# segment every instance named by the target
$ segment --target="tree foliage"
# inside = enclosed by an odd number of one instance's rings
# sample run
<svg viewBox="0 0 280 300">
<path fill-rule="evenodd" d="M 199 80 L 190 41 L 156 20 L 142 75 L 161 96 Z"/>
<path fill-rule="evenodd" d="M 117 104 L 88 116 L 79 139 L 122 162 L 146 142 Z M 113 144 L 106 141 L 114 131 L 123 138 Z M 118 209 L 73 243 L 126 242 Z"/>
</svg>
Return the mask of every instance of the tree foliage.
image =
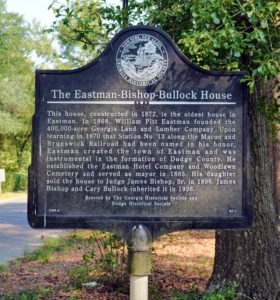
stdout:
<svg viewBox="0 0 280 300">
<path fill-rule="evenodd" d="M 275 80 L 280 70 L 280 1 L 254 0 L 250 1 L 242 0 L 233 1 L 229 0 L 218 0 L 212 1 L 202 0 L 190 1 L 180 0 L 176 1 L 170 0 L 156 1 L 158 0 L 129 1 L 129 9 L 123 9 L 119 6 L 107 6 L 106 1 L 100 2 L 89 0 L 80 1 L 74 0 L 67 0 L 63 5 L 60 0 L 55 0 L 53 6 L 57 19 L 53 29 L 58 29 L 64 44 L 88 49 L 87 59 L 83 59 L 82 63 L 95 57 L 104 48 L 109 36 L 113 34 L 126 24 L 133 24 L 142 23 L 161 27 L 171 36 L 185 54 L 194 62 L 207 69 L 246 70 L 248 73 L 245 79 L 253 93 L 256 81 L 266 81 L 271 79 Z M 279 107 L 275 98 L 268 106 L 262 108 L 269 118 L 280 122 Z M 279 89 L 279 83 L 275 81 L 275 88 Z"/>
<path fill-rule="evenodd" d="M 62 48 L 63 58 L 66 58 L 73 67 L 85 64 L 88 59 L 93 57 L 100 53 L 108 41 L 108 33 L 106 29 L 105 22 L 101 15 L 102 6 L 99 1 L 83 0 L 76 0 L 72 1 L 63 2 L 59 1 L 53 1 L 49 8 L 54 12 L 56 19 L 52 27 L 47 30 L 47 32 L 56 32 Z"/>
<path fill-rule="evenodd" d="M 73 67 L 77 67 L 83 65 L 96 57 L 106 46 L 113 35 L 129 24 L 136 24 L 140 22 L 144 22 L 144 17 L 145 11 L 142 11 L 143 6 L 134 0 L 130 1 L 128 9 L 124 9 L 119 5 L 114 6 L 106 4 L 106 0 L 54 0 L 50 7 L 56 16 L 56 20 L 47 32 L 57 33 L 62 49 L 63 56 Z"/>
<path fill-rule="evenodd" d="M 266 118 L 270 132 L 274 138 L 276 134 L 276 124 L 280 124 L 280 111 L 279 98 L 280 84 L 276 77 L 280 72 L 280 1 L 253 0 L 253 1 L 240 0 L 234 1 L 226 0 L 204 1 L 206 0 L 188 1 L 181 0 L 177 1 L 160 1 L 146 0 L 142 3 L 148 11 L 147 23 L 160 26 L 169 33 L 178 44 L 183 52 L 194 62 L 207 69 L 242 70 L 246 70 L 247 74 L 244 81 L 248 84 L 251 93 L 253 93 L 257 82 L 265 82 L 272 80 L 272 88 L 275 92 L 265 98 L 259 99 L 258 106 Z"/>
<path fill-rule="evenodd" d="M 225 0 L 207 1 L 202 0 L 196 1 L 162 1 L 168 6 L 162 9 L 160 5 L 156 6 L 152 6 L 154 1 L 145 1 L 147 7 L 152 7 L 149 14 L 150 23 L 162 26 L 167 32 L 171 32 L 171 36 L 175 39 L 187 56 L 200 65 L 208 69 L 247 70 L 248 74 L 247 79 L 253 92 L 254 82 L 256 80 L 264 81 L 276 77 L 280 69 L 279 63 L 280 53 L 280 32 L 279 28 L 280 8 L 280 3 L 277 1 L 265 1 L 261 0 L 249 1 L 244 1 L 240 0 L 236 1 Z"/>
</svg>

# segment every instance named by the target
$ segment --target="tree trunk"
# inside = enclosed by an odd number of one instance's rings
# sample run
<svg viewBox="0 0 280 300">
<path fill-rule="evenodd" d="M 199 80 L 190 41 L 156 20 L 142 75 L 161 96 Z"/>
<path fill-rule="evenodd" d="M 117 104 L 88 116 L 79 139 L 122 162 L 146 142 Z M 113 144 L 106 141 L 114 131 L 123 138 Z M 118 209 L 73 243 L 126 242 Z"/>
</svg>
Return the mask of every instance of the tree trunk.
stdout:
<svg viewBox="0 0 280 300">
<path fill-rule="evenodd" d="M 216 253 L 213 272 L 208 284 L 208 289 L 215 290 L 219 288 L 227 286 L 230 282 L 237 282 L 239 295 L 236 299 L 248 299 L 248 297 L 257 300 L 280 300 L 280 242 L 277 233 L 277 221 L 276 202 L 273 198 L 274 194 L 272 174 L 272 157 L 269 145 L 269 137 L 266 130 L 266 122 L 264 117 L 258 109 L 259 97 L 265 93 L 265 87 L 258 85 L 256 88 L 256 93 L 250 97 L 251 133 L 251 152 L 252 184 L 252 197 L 254 216 L 253 226 L 249 229 L 244 231 L 216 231 Z"/>
<path fill-rule="evenodd" d="M 273 144 L 272 146 L 273 162 L 273 170 L 274 188 L 274 195 L 276 208 L 276 212 L 278 217 L 278 226 L 280 226 L 280 126 L 278 126 L 278 132 L 276 140 Z"/>
<path fill-rule="evenodd" d="M 278 124 L 277 127 L 277 136 L 275 142 L 272 146 L 273 158 L 273 166 L 274 190 L 274 195 L 276 203 L 276 206 L 278 218 L 278 224 L 280 227 L 280 124 Z M 276 91 L 274 95 L 278 102 L 278 105 L 280 105 L 280 92 Z M 277 79 L 278 84 L 280 89 L 280 74 Z"/>
</svg>

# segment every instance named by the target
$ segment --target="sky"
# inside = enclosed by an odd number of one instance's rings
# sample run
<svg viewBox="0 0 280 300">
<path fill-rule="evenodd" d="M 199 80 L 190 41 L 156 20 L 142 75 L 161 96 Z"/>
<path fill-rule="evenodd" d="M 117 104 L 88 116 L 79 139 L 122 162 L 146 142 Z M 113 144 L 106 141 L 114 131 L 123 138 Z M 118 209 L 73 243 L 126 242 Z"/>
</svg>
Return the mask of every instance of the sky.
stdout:
<svg viewBox="0 0 280 300">
<path fill-rule="evenodd" d="M 52 0 L 6 0 L 6 3 L 8 11 L 11 11 L 16 12 L 24 16 L 27 21 L 30 22 L 35 19 L 40 21 L 42 25 L 49 26 L 53 23 L 54 19 L 54 15 L 51 10 L 48 10 L 48 6 L 54 1 Z M 107 3 L 113 4 L 118 3 L 118 4 L 122 1 L 118 0 L 108 0 Z"/>
<path fill-rule="evenodd" d="M 38 20 L 40 21 L 42 25 L 50 26 L 54 20 L 54 15 L 52 11 L 48 10 L 48 6 L 52 3 L 52 0 L 6 0 L 7 10 L 10 11 L 16 12 L 24 16 L 27 21 L 30 22 L 34 19 Z"/>
</svg>

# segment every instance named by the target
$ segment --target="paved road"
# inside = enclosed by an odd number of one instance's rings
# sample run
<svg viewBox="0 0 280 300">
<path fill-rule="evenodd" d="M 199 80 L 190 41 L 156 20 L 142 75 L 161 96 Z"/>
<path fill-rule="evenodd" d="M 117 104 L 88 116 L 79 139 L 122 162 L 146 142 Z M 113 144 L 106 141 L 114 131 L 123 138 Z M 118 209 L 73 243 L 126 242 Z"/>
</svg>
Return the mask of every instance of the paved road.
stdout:
<svg viewBox="0 0 280 300">
<path fill-rule="evenodd" d="M 50 236 L 55 237 L 61 234 L 66 231 L 60 230 L 35 230 L 30 227 L 27 221 L 27 201 L 26 197 L 19 197 L 14 199 L 0 200 L 0 264 L 6 262 L 19 256 L 23 255 L 25 250 L 32 250 L 41 243 L 41 236 L 48 237 Z"/>
</svg>

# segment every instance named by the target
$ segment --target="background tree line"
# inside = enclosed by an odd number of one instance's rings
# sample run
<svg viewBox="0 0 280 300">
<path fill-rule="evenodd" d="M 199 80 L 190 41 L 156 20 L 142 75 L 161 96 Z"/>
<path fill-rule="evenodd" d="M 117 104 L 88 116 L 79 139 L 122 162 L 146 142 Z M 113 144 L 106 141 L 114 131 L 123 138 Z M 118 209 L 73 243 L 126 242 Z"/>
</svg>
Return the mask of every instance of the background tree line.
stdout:
<svg viewBox="0 0 280 300">
<path fill-rule="evenodd" d="M 4 0 L 0 0 L 0 121 L 0 168 L 6 169 L 6 182 L 4 186 L 4 190 L 11 190 L 26 189 L 27 181 L 27 168 L 30 163 L 32 117 L 34 109 L 34 92 L 35 88 L 34 83 L 34 72 L 36 68 L 55 67 L 59 62 L 58 56 L 52 45 L 52 38 L 44 32 L 39 23 L 28 24 L 22 16 L 16 13 L 8 12 Z"/>
</svg>

